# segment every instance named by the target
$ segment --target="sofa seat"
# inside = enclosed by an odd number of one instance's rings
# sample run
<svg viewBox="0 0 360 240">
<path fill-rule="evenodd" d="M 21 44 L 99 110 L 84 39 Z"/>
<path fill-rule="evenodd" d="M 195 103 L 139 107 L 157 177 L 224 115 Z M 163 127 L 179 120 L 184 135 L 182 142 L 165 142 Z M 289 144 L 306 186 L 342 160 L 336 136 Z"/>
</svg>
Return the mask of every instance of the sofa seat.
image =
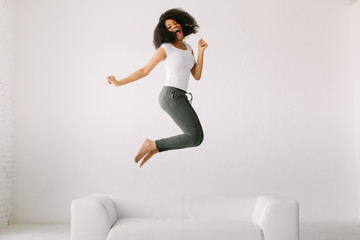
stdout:
<svg viewBox="0 0 360 240">
<path fill-rule="evenodd" d="M 92 194 L 72 201 L 71 208 L 71 240 L 207 240 L 299 240 L 299 208 L 297 200 L 274 195 L 249 196 L 204 194 L 205 195 L 185 194 Z"/>
<path fill-rule="evenodd" d="M 261 230 L 258 226 L 251 223 L 251 221 L 245 221 L 234 219 L 193 219 L 159 218 L 120 218 L 112 227 L 106 240 L 141 240 L 146 239 L 151 235 L 151 239 L 164 240 L 204 239 L 211 240 L 263 240 L 263 235 Z"/>
</svg>

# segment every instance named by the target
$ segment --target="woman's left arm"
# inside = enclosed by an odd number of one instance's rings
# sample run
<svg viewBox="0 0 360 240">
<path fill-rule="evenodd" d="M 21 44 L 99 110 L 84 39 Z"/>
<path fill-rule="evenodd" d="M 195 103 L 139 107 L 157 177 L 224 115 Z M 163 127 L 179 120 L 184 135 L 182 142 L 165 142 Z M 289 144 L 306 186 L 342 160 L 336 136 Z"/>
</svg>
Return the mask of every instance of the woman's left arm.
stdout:
<svg viewBox="0 0 360 240">
<path fill-rule="evenodd" d="M 197 64 L 196 62 L 191 70 L 192 75 L 195 79 L 196 80 L 200 80 L 203 66 L 203 60 L 204 52 L 208 45 L 207 44 L 203 39 L 201 39 L 199 40 L 198 49 L 198 59 Z M 193 52 L 192 53 L 194 56 Z"/>
</svg>

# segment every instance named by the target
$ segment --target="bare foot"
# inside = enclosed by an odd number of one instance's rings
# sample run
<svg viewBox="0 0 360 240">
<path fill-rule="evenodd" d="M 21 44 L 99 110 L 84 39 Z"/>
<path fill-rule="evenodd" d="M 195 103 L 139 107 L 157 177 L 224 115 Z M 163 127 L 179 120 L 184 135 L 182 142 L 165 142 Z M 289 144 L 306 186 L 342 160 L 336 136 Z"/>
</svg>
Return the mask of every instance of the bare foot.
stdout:
<svg viewBox="0 0 360 240">
<path fill-rule="evenodd" d="M 142 146 L 141 147 L 135 157 L 135 162 L 138 163 L 144 156 L 148 154 L 154 150 L 157 150 L 155 142 L 148 139 L 145 139 Z"/>
<path fill-rule="evenodd" d="M 146 155 L 143 159 L 140 164 L 140 167 L 147 161 L 155 154 L 159 152 L 158 149 L 156 149 L 152 151 Z"/>
</svg>

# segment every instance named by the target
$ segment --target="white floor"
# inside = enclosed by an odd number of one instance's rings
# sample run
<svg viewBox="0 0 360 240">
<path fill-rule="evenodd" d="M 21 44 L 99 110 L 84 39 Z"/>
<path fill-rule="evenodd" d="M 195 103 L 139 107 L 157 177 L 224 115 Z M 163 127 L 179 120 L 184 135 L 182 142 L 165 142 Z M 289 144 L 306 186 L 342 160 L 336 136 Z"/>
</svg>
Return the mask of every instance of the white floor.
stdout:
<svg viewBox="0 0 360 240">
<path fill-rule="evenodd" d="M 300 223 L 300 239 L 303 240 L 360 240 L 360 223 Z"/>
<path fill-rule="evenodd" d="M 0 240 L 70 240 L 70 224 L 15 224 L 10 226 L 0 229 Z"/>
<path fill-rule="evenodd" d="M 16 224 L 0 229 L 0 240 L 70 240 L 70 224 Z M 360 240 L 360 223 L 300 223 L 300 239 L 303 240 Z"/>
</svg>

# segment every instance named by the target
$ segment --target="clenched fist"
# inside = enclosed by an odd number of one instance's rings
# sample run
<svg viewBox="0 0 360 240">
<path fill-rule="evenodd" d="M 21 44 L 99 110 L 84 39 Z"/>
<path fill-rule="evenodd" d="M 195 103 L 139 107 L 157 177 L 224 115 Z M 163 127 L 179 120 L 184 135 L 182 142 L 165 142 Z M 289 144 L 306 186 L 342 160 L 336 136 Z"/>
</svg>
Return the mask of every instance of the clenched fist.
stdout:
<svg viewBox="0 0 360 240">
<path fill-rule="evenodd" d="M 109 84 L 114 84 L 112 85 L 117 86 L 117 81 L 113 75 L 110 76 L 109 77 L 108 75 L 107 80 Z"/>
<path fill-rule="evenodd" d="M 203 51 L 207 48 L 208 44 L 201 38 L 199 41 L 198 45 L 199 51 L 205 52 Z"/>
</svg>

